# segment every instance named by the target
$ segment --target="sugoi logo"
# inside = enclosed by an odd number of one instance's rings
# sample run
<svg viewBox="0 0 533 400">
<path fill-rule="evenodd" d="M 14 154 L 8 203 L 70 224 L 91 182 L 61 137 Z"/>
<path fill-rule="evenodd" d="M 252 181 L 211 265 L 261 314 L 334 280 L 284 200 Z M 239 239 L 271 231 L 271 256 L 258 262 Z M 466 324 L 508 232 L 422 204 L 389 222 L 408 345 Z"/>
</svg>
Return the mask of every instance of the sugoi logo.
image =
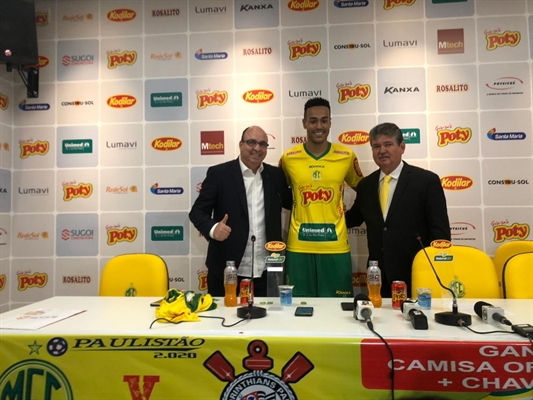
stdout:
<svg viewBox="0 0 533 400">
<path fill-rule="evenodd" d="M 435 240 L 430 243 L 431 248 L 432 247 L 438 249 L 447 249 L 451 247 L 452 247 L 452 243 L 450 241 L 446 240 Z"/>
<path fill-rule="evenodd" d="M 125 227 L 121 229 L 112 228 L 107 230 L 107 244 L 111 246 L 121 242 L 132 242 L 136 240 L 138 232 L 136 227 Z"/>
<path fill-rule="evenodd" d="M 134 96 L 125 94 L 121 94 L 119 95 L 115 95 L 108 98 L 107 101 L 108 106 L 115 108 L 122 109 L 132 107 L 136 104 L 137 100 Z"/>
<path fill-rule="evenodd" d="M 219 91 L 217 90 L 211 93 L 207 92 L 207 93 L 200 91 L 196 91 L 197 97 L 197 102 L 198 100 L 197 107 L 199 109 L 204 109 L 209 106 L 220 106 L 224 105 L 227 101 L 228 97 L 228 93 L 225 91 Z"/>
<path fill-rule="evenodd" d="M 457 175 L 453 176 L 446 176 L 440 179 L 443 189 L 448 190 L 453 190 L 453 191 L 470 189 L 473 185 L 473 181 L 471 178 L 464 176 Z"/>
<path fill-rule="evenodd" d="M 165 152 L 177 150 L 182 147 L 183 143 L 180 139 L 173 137 L 163 137 L 155 139 L 151 142 L 151 147 L 156 150 Z"/>
<path fill-rule="evenodd" d="M 500 243 L 506 240 L 518 239 L 519 240 L 525 240 L 529 236 L 530 230 L 530 225 L 526 224 L 513 223 L 512 225 L 508 225 L 498 224 L 498 222 L 494 222 L 492 223 L 494 235 L 494 243 Z"/>
<path fill-rule="evenodd" d="M 107 19 L 111 21 L 112 22 L 127 22 L 131 21 L 135 19 L 137 14 L 134 10 L 128 9 L 116 9 L 109 11 L 107 14 Z"/>
<path fill-rule="evenodd" d="M 45 273 L 37 273 L 37 272 L 32 275 L 25 273 L 18 273 L 18 291 L 24 291 L 30 288 L 42 288 L 46 286 L 48 279 L 48 275 Z"/>
<path fill-rule="evenodd" d="M 90 65 L 94 64 L 94 55 L 87 55 L 66 55 L 62 57 L 62 65 L 65 66 L 71 66 Z"/>
<path fill-rule="evenodd" d="M 184 189 L 181 187 L 159 187 L 158 183 L 156 183 L 150 187 L 150 192 L 156 195 L 180 195 L 184 193 Z"/>
<path fill-rule="evenodd" d="M 503 47 L 507 46 L 514 47 L 518 45 L 521 39 L 521 35 L 519 31 L 509 31 L 507 30 L 500 34 L 500 29 L 492 31 L 487 29 L 485 32 L 487 44 L 486 46 L 487 50 L 492 51 L 499 47 Z"/>
<path fill-rule="evenodd" d="M 44 27 L 44 26 L 48 25 L 49 21 L 49 14 L 48 12 L 44 12 L 36 11 L 35 13 L 35 17 L 36 25 L 40 27 Z"/>
<path fill-rule="evenodd" d="M 464 28 L 458 29 L 446 29 L 437 31 L 438 51 L 438 55 L 455 54 L 459 54 L 464 53 Z"/>
<path fill-rule="evenodd" d="M 523 140 L 526 138 L 526 134 L 523 132 L 512 132 L 496 133 L 496 128 L 493 128 L 487 132 L 487 137 L 491 140 L 499 141 L 500 140 Z"/>
<path fill-rule="evenodd" d="M 214 60 L 227 59 L 228 55 L 226 52 L 221 52 L 203 53 L 203 49 L 200 49 L 195 52 L 195 58 L 202 61 L 207 60 Z"/>
<path fill-rule="evenodd" d="M 265 245 L 265 249 L 268 251 L 281 251 L 285 249 L 286 248 L 286 244 L 284 242 L 276 241 L 270 241 L 272 242 L 267 242 Z"/>
<path fill-rule="evenodd" d="M 34 155 L 38 155 L 42 156 L 47 154 L 49 150 L 50 146 L 49 141 L 37 141 L 34 143 L 22 143 L 20 146 L 20 159 L 24 159 Z"/>
<path fill-rule="evenodd" d="M 339 142 L 344 144 L 351 145 L 361 145 L 369 143 L 369 133 L 364 131 L 348 131 L 340 134 L 338 137 Z"/>
<path fill-rule="evenodd" d="M 472 132 L 470 128 L 456 127 L 454 130 L 444 129 L 437 131 L 437 136 L 438 138 L 437 143 L 439 147 L 443 147 L 449 144 L 458 143 L 466 144 L 470 140 L 472 136 Z"/>
<path fill-rule="evenodd" d="M 317 9 L 321 3 L 317 0 L 290 0 L 287 5 L 288 9 L 289 9 L 293 11 L 311 11 Z"/>
<path fill-rule="evenodd" d="M 119 66 L 125 65 L 130 66 L 136 63 L 137 57 L 137 51 L 126 51 L 126 50 L 121 53 L 114 53 L 112 52 L 107 54 L 108 60 L 108 69 L 113 69 Z"/>
<path fill-rule="evenodd" d="M 201 131 L 201 144 L 200 142 L 201 150 L 201 155 L 220 155 L 224 154 L 224 131 Z"/>
<path fill-rule="evenodd" d="M 76 198 L 88 198 L 92 195 L 93 191 L 93 185 L 89 183 L 87 184 L 81 183 L 77 185 L 73 185 L 67 184 L 63 186 L 63 190 L 64 194 L 63 199 L 66 202 Z"/>
<path fill-rule="evenodd" d="M 366 84 L 357 84 L 350 86 L 338 87 L 338 95 L 339 93 L 338 102 L 341 104 L 345 103 L 349 101 L 358 99 L 363 100 L 367 99 L 370 95 L 371 89 L 370 85 Z"/>
<path fill-rule="evenodd" d="M 254 89 L 248 91 L 244 93 L 242 97 L 245 102 L 252 103 L 265 103 L 271 101 L 274 97 L 274 93 L 269 90 L 265 89 Z"/>
<path fill-rule="evenodd" d="M 273 367 L 273 359 L 268 356 L 268 346 L 264 341 L 256 339 L 250 342 L 247 349 L 249 356 L 245 357 L 242 364 L 246 371 L 236 376 L 234 374 L 235 369 L 218 349 L 207 358 L 203 365 L 208 370 L 221 381 L 228 382 L 220 397 L 222 399 L 256 399 L 260 398 L 269 399 L 296 399 L 297 397 L 293 390 L 288 384 L 298 382 L 315 367 L 306 356 L 300 352 L 295 353 L 291 359 L 281 369 L 281 377 L 269 372 Z"/>
<path fill-rule="evenodd" d="M 333 200 L 334 193 L 333 189 L 320 187 L 314 190 L 307 190 L 305 189 L 300 192 L 302 200 L 302 206 L 308 206 L 314 203 L 329 203 Z"/>
<path fill-rule="evenodd" d="M 292 61 L 299 59 L 301 57 L 309 56 L 314 57 L 320 53 L 321 49 L 321 42 L 314 42 L 308 41 L 304 44 L 299 44 L 303 42 L 302 38 L 301 40 L 295 42 L 291 41 L 288 42 L 289 48 L 289 59 Z"/>
<path fill-rule="evenodd" d="M 6 94 L 0 93 L 0 109 L 5 110 L 8 108 L 9 104 L 9 99 Z"/>
<path fill-rule="evenodd" d="M 386 10 L 389 10 L 395 7 L 404 5 L 406 6 L 410 6 L 415 3 L 416 0 L 384 0 L 384 4 L 383 8 Z"/>
<path fill-rule="evenodd" d="M 92 229 L 73 229 L 71 230 L 67 229 L 63 229 L 61 232 L 61 239 L 65 241 L 72 240 L 92 240 L 94 237 L 94 230 Z"/>
</svg>

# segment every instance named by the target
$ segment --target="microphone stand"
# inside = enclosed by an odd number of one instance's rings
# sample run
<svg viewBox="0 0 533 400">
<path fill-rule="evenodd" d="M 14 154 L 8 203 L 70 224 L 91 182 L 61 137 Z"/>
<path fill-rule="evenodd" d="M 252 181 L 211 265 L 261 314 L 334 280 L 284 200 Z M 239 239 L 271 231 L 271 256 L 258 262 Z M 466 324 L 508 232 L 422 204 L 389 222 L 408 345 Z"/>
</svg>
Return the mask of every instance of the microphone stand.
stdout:
<svg viewBox="0 0 533 400">
<path fill-rule="evenodd" d="M 471 315 L 464 313 L 458 312 L 458 308 L 457 299 L 456 295 L 454 291 L 448 287 L 444 286 L 441 281 L 421 240 L 420 236 L 417 236 L 417 240 L 421 246 L 422 249 L 434 273 L 440 286 L 450 292 L 452 296 L 452 312 L 445 312 L 435 313 L 434 317 L 436 322 L 442 324 L 452 326 L 469 326 L 472 324 L 472 320 Z"/>
<path fill-rule="evenodd" d="M 253 297 L 249 295 L 248 302 L 248 306 L 241 307 L 237 309 L 237 316 L 240 318 L 253 319 L 257 319 L 265 317 L 267 313 L 265 308 L 259 307 L 253 305 Z M 255 259 L 254 250 L 256 237 L 253 235 L 251 236 L 252 248 L 252 254 L 251 269 L 252 271 L 250 293 L 253 287 L 254 271 L 254 257 Z"/>
</svg>

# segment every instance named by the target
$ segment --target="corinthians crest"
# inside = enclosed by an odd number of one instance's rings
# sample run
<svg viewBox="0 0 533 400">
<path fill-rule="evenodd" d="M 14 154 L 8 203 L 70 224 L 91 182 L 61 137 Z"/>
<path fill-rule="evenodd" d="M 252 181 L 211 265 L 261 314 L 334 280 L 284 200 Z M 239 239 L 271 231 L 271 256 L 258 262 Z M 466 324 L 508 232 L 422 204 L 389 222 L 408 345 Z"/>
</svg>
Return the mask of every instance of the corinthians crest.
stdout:
<svg viewBox="0 0 533 400">
<path fill-rule="evenodd" d="M 220 400 L 232 399 L 239 400 L 281 400 L 286 399 L 297 400 L 296 395 L 289 384 L 298 382 L 315 367 L 302 353 L 298 352 L 283 366 L 281 377 L 269 372 L 273 367 L 273 359 L 267 356 L 269 347 L 263 340 L 255 340 L 250 342 L 247 349 L 249 356 L 243 359 L 243 366 L 247 371 L 235 376 L 235 369 L 219 350 L 215 352 L 204 362 L 204 367 L 210 371 L 221 381 L 228 382 L 221 395 Z"/>
</svg>

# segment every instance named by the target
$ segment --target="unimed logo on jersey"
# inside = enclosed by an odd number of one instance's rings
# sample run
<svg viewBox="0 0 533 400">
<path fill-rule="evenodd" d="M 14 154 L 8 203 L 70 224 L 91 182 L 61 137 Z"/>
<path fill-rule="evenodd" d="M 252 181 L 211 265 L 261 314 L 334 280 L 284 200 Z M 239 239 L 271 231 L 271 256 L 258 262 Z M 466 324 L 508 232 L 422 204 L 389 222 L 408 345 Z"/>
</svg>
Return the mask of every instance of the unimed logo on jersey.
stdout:
<svg viewBox="0 0 533 400">
<path fill-rule="evenodd" d="M 299 11 L 297 12 L 306 11 L 310 11 L 314 10 L 319 7 L 320 3 L 319 0 L 290 0 L 287 5 L 288 9 L 292 11 Z"/>
<path fill-rule="evenodd" d="M 93 191 L 93 185 L 89 183 L 80 183 L 76 185 L 76 181 L 72 182 L 63 182 L 63 190 L 64 194 L 63 199 L 65 202 L 70 201 L 77 198 L 88 198 L 92 195 Z"/>
<path fill-rule="evenodd" d="M 395 7 L 404 5 L 406 6 L 410 6 L 416 2 L 416 0 L 383 0 L 384 4 L 383 8 L 386 10 L 390 10 Z"/>
<path fill-rule="evenodd" d="M 20 148 L 20 158 L 25 159 L 31 156 L 38 155 L 42 156 L 48 153 L 50 146 L 49 141 L 40 141 L 32 142 L 34 141 L 27 142 L 29 141 L 19 140 Z"/>
<path fill-rule="evenodd" d="M 437 31 L 438 51 L 438 55 L 449 54 L 459 54 L 464 53 L 464 29 L 460 28 L 461 29 L 446 29 Z"/>
<path fill-rule="evenodd" d="M 121 242 L 133 242 L 137 238 L 138 232 L 137 228 L 133 227 L 129 227 L 125 226 L 126 227 L 121 228 L 120 223 L 115 225 L 106 225 L 107 235 L 107 244 L 111 246 Z"/>
<path fill-rule="evenodd" d="M 321 50 L 321 43 L 317 41 L 316 42 L 308 41 L 303 44 L 303 39 L 299 39 L 294 41 L 290 40 L 287 43 L 289 47 L 289 58 L 292 62 L 302 57 L 310 56 L 313 57 L 317 56 Z"/>
<path fill-rule="evenodd" d="M 485 30 L 486 40 L 487 41 L 486 48 L 489 52 L 495 50 L 500 47 L 506 47 L 504 46 L 514 47 L 518 45 L 521 39 L 521 35 L 519 31 L 511 31 L 507 30 L 503 32 L 502 33 L 500 28 L 493 30 Z"/>
<path fill-rule="evenodd" d="M 437 130 L 437 143 L 439 147 L 443 147 L 449 144 L 460 143 L 464 144 L 468 142 L 472 136 L 472 132 L 471 128 L 467 127 L 457 127 L 454 129 L 441 129 Z"/>
<path fill-rule="evenodd" d="M 201 155 L 219 155 L 224 154 L 224 131 L 201 131 L 201 138 L 200 142 L 201 150 Z"/>
<path fill-rule="evenodd" d="M 451 175 L 449 176 L 445 176 L 440 179 L 443 189 L 455 191 L 460 190 L 465 190 L 471 188 L 473 185 L 473 180 L 467 176 L 455 175 Z"/>
<path fill-rule="evenodd" d="M 500 243 L 506 240 L 510 240 L 514 239 L 523 240 L 527 239 L 530 233 L 530 226 L 525 223 L 522 224 L 517 222 L 510 224 L 508 220 L 502 221 L 492 221 L 491 226 L 493 227 L 494 237 L 494 243 Z"/>
</svg>

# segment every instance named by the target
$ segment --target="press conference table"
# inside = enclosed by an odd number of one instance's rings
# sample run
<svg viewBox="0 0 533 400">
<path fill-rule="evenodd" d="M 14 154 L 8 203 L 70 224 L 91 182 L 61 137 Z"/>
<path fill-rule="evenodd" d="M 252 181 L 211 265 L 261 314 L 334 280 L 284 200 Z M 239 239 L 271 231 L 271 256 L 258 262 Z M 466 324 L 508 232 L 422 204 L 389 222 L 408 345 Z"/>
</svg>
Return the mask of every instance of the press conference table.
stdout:
<svg viewBox="0 0 533 400">
<path fill-rule="evenodd" d="M 500 333 L 479 335 L 461 327 L 438 325 L 432 315 L 445 309 L 440 299 L 433 299 L 433 309 L 425 312 L 428 317 L 429 330 L 416 330 L 385 298 L 382 308 L 374 310 L 373 328 L 390 346 L 394 360 L 384 344 L 363 322 L 355 320 L 351 311 L 342 311 L 340 303 L 351 299 L 327 298 L 295 298 L 292 307 L 279 307 L 279 299 L 257 299 L 256 304 L 268 309 L 266 318 L 245 321 L 230 327 L 221 327 L 221 320 L 202 318 L 200 322 L 184 322 L 177 325 L 155 322 L 155 308 L 148 305 L 156 298 L 124 297 L 56 297 L 0 314 L 0 322 L 34 310 L 86 310 L 81 313 L 36 330 L 0 329 L 0 399 L 132 399 L 136 400 L 179 399 L 391 399 L 391 371 L 394 364 L 394 393 L 396 399 L 435 395 L 442 399 L 529 399 L 533 397 L 533 345 L 526 339 L 516 334 Z M 516 324 L 533 324 L 533 301 L 491 299 L 489 303 L 503 308 L 507 318 Z M 459 299 L 459 311 L 473 315 L 471 329 L 482 332 L 496 330 L 511 331 L 505 326 L 496 327 L 485 323 L 474 313 L 475 299 Z M 237 323 L 236 308 L 224 308 L 222 299 L 218 299 L 219 309 L 198 314 L 199 316 L 223 316 L 227 325 Z M 315 308 L 313 317 L 294 317 L 294 309 L 303 302 Z"/>
</svg>

